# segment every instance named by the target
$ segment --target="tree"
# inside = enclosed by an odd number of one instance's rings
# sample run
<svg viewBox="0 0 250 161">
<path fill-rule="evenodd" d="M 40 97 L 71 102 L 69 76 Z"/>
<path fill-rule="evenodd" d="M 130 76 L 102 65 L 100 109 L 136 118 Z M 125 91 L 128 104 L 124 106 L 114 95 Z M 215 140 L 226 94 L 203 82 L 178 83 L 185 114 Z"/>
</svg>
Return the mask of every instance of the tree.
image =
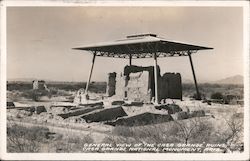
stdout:
<svg viewBox="0 0 250 161">
<path fill-rule="evenodd" d="M 241 143 L 240 142 L 241 135 L 243 131 L 243 120 L 237 117 L 237 115 L 232 115 L 232 116 L 225 120 L 228 127 L 227 131 L 223 134 L 224 142 L 227 146 L 230 151 L 234 151 L 237 146 L 234 145 Z"/>
<path fill-rule="evenodd" d="M 200 120 L 202 119 L 198 117 L 190 119 L 189 119 L 179 122 L 181 121 L 175 121 L 175 123 L 177 130 L 176 137 L 177 137 L 181 140 L 183 140 L 185 144 L 187 144 L 191 141 L 195 143 L 197 143 L 210 140 L 209 139 L 209 137 L 212 127 L 208 122 Z"/>
</svg>

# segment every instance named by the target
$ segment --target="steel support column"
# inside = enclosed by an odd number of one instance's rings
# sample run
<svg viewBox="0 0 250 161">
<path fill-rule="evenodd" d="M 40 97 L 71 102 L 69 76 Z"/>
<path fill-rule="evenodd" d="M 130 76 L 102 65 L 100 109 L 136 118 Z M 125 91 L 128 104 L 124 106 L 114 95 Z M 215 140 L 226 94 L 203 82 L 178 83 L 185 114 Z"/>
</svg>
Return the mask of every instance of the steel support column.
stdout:
<svg viewBox="0 0 250 161">
<path fill-rule="evenodd" d="M 197 94 L 196 98 L 197 100 L 201 100 L 201 98 L 198 88 L 198 83 L 197 82 L 195 73 L 192 60 L 191 54 L 189 51 L 188 54 L 191 66 L 193 76 L 196 90 L 196 94 Z"/>
<path fill-rule="evenodd" d="M 131 67 L 132 63 L 132 54 L 130 54 L 129 57 L 129 64 Z"/>
<path fill-rule="evenodd" d="M 96 55 L 96 52 L 94 52 L 93 55 L 91 69 L 89 75 L 87 84 L 85 90 L 85 94 L 88 94 L 88 90 L 91 79 L 93 69 Z"/>
<path fill-rule="evenodd" d="M 159 97 L 158 92 L 158 79 L 157 64 L 157 55 L 158 54 L 154 53 L 154 73 L 155 87 L 155 104 L 159 104 L 159 100 L 158 95 Z"/>
</svg>

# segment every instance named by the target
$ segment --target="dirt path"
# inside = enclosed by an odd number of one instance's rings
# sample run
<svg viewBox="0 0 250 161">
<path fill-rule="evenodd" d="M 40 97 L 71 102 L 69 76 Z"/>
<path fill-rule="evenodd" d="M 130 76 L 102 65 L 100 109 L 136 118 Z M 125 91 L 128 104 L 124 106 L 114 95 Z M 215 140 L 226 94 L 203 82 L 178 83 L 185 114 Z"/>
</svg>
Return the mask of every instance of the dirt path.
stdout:
<svg viewBox="0 0 250 161">
<path fill-rule="evenodd" d="M 99 131 L 91 129 L 85 128 L 87 129 L 74 129 L 69 127 L 63 127 L 48 125 L 32 123 L 16 121 L 9 121 L 10 124 L 15 124 L 27 127 L 33 127 L 35 126 L 49 128 L 50 131 L 55 133 L 59 133 L 63 135 L 65 138 L 65 136 L 78 137 L 82 137 L 87 135 L 91 135 L 95 142 L 97 143 L 101 143 L 104 138 L 110 134 L 107 132 Z"/>
</svg>

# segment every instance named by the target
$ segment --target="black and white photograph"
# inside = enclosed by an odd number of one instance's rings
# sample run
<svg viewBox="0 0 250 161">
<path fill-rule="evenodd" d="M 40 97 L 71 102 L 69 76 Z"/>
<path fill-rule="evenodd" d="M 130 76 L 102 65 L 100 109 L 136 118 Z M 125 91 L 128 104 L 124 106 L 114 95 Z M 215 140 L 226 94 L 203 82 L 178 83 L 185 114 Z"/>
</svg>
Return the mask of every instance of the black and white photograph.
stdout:
<svg viewBox="0 0 250 161">
<path fill-rule="evenodd" d="M 24 4 L 3 1 L 1 11 L 1 34 L 5 36 L 1 40 L 1 119 L 3 141 L 1 141 L 1 158 L 28 159 L 25 155 L 48 154 L 44 159 L 49 159 L 51 155 L 70 156 L 66 159 L 73 159 L 78 155 L 82 156 L 91 155 L 96 158 L 100 155 L 121 155 L 117 159 L 132 159 L 131 155 L 137 155 L 143 159 L 153 159 L 158 155 L 167 160 L 170 155 L 186 158 L 195 154 L 199 155 L 198 159 L 222 159 L 233 155 L 237 158 L 249 159 L 249 63 L 249 31 L 246 25 L 249 20 L 249 5 L 248 1 L 207 3 L 198 2 L 154 3 L 149 1 L 138 3 L 86 3 L 63 1 L 56 3 L 30 3 Z M 146 155 L 152 157 L 142 157 Z"/>
</svg>

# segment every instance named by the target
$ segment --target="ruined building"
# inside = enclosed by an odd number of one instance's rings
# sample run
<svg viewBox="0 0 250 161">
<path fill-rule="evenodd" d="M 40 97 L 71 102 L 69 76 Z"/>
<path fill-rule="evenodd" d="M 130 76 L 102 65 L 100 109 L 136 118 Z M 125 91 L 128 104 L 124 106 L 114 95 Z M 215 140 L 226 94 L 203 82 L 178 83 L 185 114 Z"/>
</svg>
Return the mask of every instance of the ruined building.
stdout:
<svg viewBox="0 0 250 161">
<path fill-rule="evenodd" d="M 150 103 L 155 96 L 154 67 L 152 66 L 144 67 L 130 65 L 125 67 L 123 72 L 119 76 L 115 73 L 109 73 L 108 77 L 107 88 L 107 96 L 113 96 L 117 97 L 121 99 L 125 99 L 133 101 L 141 101 L 145 103 Z M 161 76 L 159 66 L 157 66 L 158 88 L 158 94 L 159 100 L 163 100 L 168 98 L 175 99 L 182 99 L 182 90 L 181 75 L 178 73 L 166 73 Z"/>
<path fill-rule="evenodd" d="M 46 90 L 48 90 L 47 86 L 44 80 L 34 80 L 32 81 L 33 85 L 33 89 Z"/>
<path fill-rule="evenodd" d="M 196 95 L 196 99 L 200 101 L 201 97 L 198 88 L 198 84 L 196 78 L 191 54 L 196 53 L 200 50 L 209 50 L 214 48 L 182 43 L 175 41 L 170 41 L 161 37 L 159 37 L 155 34 L 147 33 L 149 34 L 145 34 L 129 35 L 124 39 L 120 39 L 115 41 L 107 42 L 103 42 L 96 44 L 91 44 L 79 47 L 74 48 L 72 49 L 79 50 L 83 50 L 87 51 L 92 54 L 92 62 L 88 79 L 85 91 L 85 94 L 88 95 L 88 89 L 91 78 L 96 57 L 103 57 L 118 58 L 129 59 L 129 66 L 125 67 L 123 74 L 119 76 L 114 74 L 109 75 L 110 81 L 108 81 L 107 94 L 110 96 L 114 95 L 121 96 L 121 98 L 137 100 L 142 100 L 147 103 L 150 99 L 148 98 L 154 98 L 154 104 L 158 104 L 166 98 L 173 98 L 182 99 L 181 84 L 181 78 L 180 74 L 170 73 L 165 73 L 162 77 L 159 72 L 157 76 L 151 73 L 155 73 L 160 70 L 157 64 L 157 58 L 171 57 L 188 56 L 190 63 L 193 75 L 197 97 Z M 132 59 L 143 59 L 145 58 L 152 58 L 154 61 L 154 67 L 144 67 L 132 66 Z M 152 74 L 154 77 L 154 79 L 152 78 Z"/>
</svg>

